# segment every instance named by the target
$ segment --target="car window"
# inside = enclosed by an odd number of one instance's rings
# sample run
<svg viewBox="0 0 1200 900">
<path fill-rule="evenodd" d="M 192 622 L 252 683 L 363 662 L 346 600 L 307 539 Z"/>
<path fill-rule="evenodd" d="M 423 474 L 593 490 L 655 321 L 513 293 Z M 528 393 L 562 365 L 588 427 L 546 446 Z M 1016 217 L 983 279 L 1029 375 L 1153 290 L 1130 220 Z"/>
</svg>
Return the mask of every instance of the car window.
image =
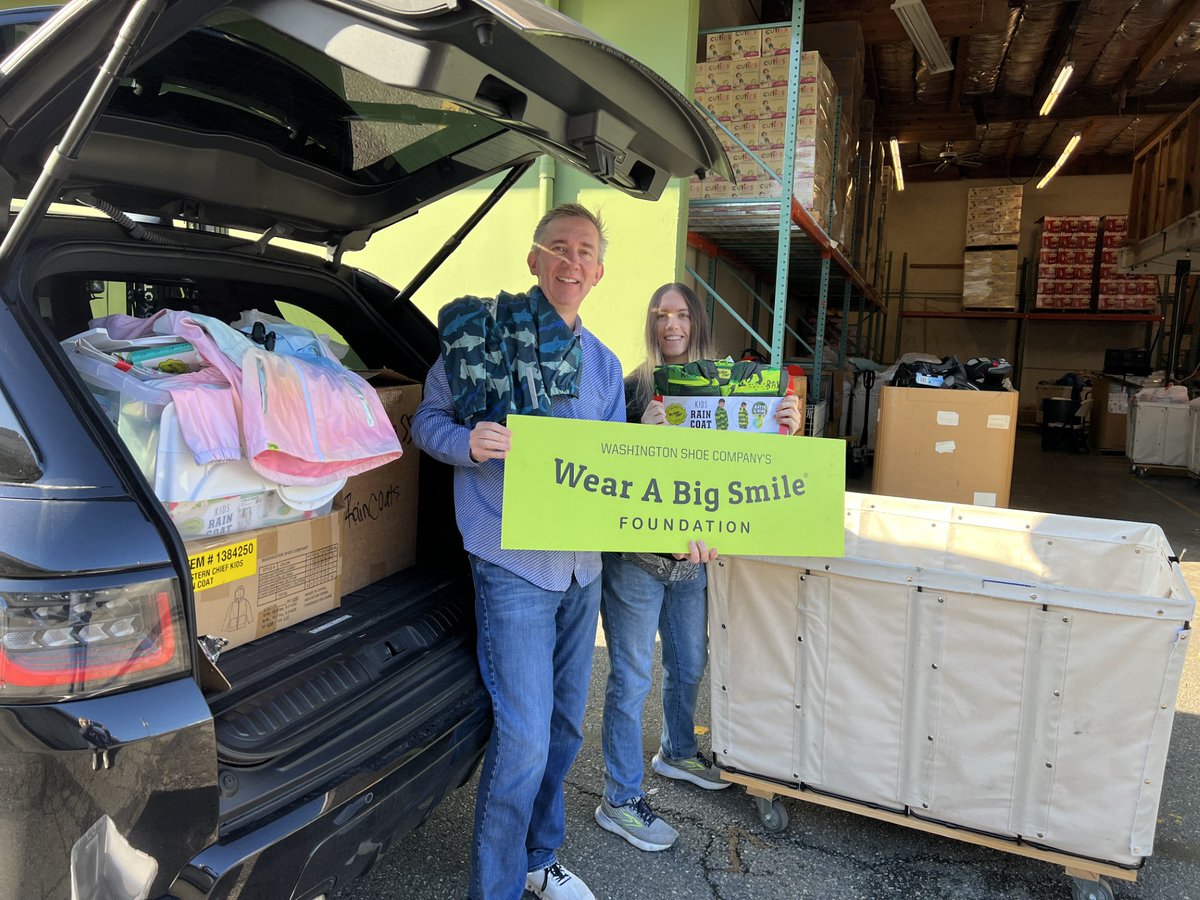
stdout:
<svg viewBox="0 0 1200 900">
<path fill-rule="evenodd" d="M 314 164 L 364 185 L 394 181 L 496 134 L 504 127 L 445 100 L 393 87 L 342 65 L 257 21 L 239 14 L 226 13 L 206 26 L 189 33 L 168 52 L 148 60 L 121 82 L 109 105 L 110 114 L 148 119 L 203 132 L 249 136 L 295 158 Z"/>
<path fill-rule="evenodd" d="M 2 387 L 0 387 L 0 481 L 12 483 L 30 483 L 39 480 L 42 475 L 42 469 L 30 440 Z"/>
<path fill-rule="evenodd" d="M 275 301 L 281 316 L 290 323 L 304 327 L 319 335 L 326 335 L 339 344 L 348 348 L 341 360 L 346 367 L 353 370 L 364 370 L 368 368 L 354 350 L 350 348 L 346 340 L 321 317 L 302 308 L 282 301 Z"/>
</svg>

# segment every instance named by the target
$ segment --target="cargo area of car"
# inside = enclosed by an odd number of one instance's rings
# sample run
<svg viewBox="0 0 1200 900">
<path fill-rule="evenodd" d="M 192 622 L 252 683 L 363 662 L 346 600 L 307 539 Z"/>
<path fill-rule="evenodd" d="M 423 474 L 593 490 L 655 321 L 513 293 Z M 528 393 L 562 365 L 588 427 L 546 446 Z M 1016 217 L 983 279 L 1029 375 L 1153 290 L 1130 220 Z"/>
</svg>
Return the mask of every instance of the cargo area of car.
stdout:
<svg viewBox="0 0 1200 900">
<path fill-rule="evenodd" d="M 417 496 L 408 498 L 416 563 L 343 593 L 334 607 L 238 646 L 204 655 L 205 629 L 198 629 L 198 677 L 215 724 L 222 833 L 227 834 L 352 780 L 359 769 L 377 776 L 429 751 L 451 774 L 427 779 L 435 798 L 417 798 L 420 815 L 426 815 L 444 792 L 469 778 L 490 730 L 490 712 L 475 660 L 473 595 L 449 504 L 449 471 L 424 459 Z M 351 348 L 343 361 L 350 369 L 393 371 L 419 385 L 436 346 L 429 323 L 412 307 L 387 309 L 394 293 L 369 277 L 336 269 L 302 253 L 248 251 L 251 241 L 221 234 L 179 231 L 179 247 L 137 243 L 106 221 L 66 218 L 48 223 L 47 234 L 27 258 L 24 275 L 50 335 L 60 343 L 87 329 L 93 316 L 117 312 L 142 317 L 164 308 L 180 308 L 229 320 L 249 307 L 326 327 Z M 372 542 L 390 537 L 342 528 L 340 550 L 345 562 L 349 540 Z M 131 452 L 126 477 L 140 476 Z M 346 510 L 334 505 L 330 518 L 346 518 Z M 374 557 L 387 556 L 388 547 L 373 546 Z M 41 256 L 39 246 L 55 248 Z"/>
</svg>

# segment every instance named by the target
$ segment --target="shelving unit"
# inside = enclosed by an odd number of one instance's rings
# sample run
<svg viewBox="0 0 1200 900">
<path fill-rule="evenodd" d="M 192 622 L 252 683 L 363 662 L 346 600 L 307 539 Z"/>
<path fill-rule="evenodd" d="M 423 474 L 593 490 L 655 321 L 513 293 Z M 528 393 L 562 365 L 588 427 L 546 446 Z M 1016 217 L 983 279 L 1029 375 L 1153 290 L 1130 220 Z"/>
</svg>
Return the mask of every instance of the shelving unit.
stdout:
<svg viewBox="0 0 1200 900">
<path fill-rule="evenodd" d="M 1013 384 L 1019 388 L 1024 363 L 1026 323 L 1091 324 L 1131 324 L 1144 323 L 1148 327 L 1165 322 L 1165 316 L 1159 312 L 1138 312 L 1029 309 L 1028 260 L 1022 262 L 1023 273 L 1020 283 L 1020 294 L 1015 300 L 1015 310 L 951 310 L 907 309 L 907 272 L 911 269 L 947 269 L 958 268 L 957 264 L 911 264 L 905 253 L 901 265 L 900 292 L 898 298 L 898 320 L 895 332 L 895 355 L 899 357 L 904 320 L 1016 321 L 1011 360 L 1014 366 Z M 944 299 L 948 301 L 954 299 L 947 294 Z"/>
<path fill-rule="evenodd" d="M 810 399 L 821 400 L 829 300 L 841 301 L 842 327 L 837 346 L 838 366 L 844 365 L 849 351 L 847 334 L 852 308 L 858 309 L 855 355 L 877 356 L 882 347 L 886 306 L 877 290 L 793 196 L 804 7 L 803 0 L 793 3 L 791 21 L 719 31 L 741 31 L 790 25 L 791 35 L 783 172 L 776 173 L 714 116 L 713 124 L 750 155 L 781 187 L 780 199 L 694 199 L 689 202 L 689 244 L 708 259 L 707 274 L 688 269 L 710 302 L 721 305 L 755 341 L 768 348 L 772 365 L 782 364 L 788 335 L 813 356 L 808 378 Z M 716 291 L 717 271 L 722 262 L 751 272 L 770 273 L 773 286 L 770 300 L 765 299 L 758 283 L 754 287 L 737 278 L 754 300 L 750 322 Z M 808 338 L 787 323 L 792 298 L 816 299 L 816 320 Z M 839 144 L 837 132 L 841 119 L 839 98 L 835 117 L 833 179 L 836 184 Z M 757 325 L 762 310 L 771 312 L 771 335 L 762 335 Z M 866 228 L 856 228 L 850 210 L 845 234 L 866 234 Z M 834 205 L 831 197 L 829 220 L 833 219 Z M 856 172 L 861 177 L 861 150 Z"/>
</svg>

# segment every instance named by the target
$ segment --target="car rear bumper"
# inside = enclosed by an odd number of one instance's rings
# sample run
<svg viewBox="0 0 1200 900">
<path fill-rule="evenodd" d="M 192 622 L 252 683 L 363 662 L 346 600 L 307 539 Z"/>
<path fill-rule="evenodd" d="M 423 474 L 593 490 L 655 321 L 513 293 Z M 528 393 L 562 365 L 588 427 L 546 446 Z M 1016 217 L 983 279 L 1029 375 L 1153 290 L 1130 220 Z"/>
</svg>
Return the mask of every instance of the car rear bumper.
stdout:
<svg viewBox="0 0 1200 900">
<path fill-rule="evenodd" d="M 491 730 L 490 706 L 481 684 L 420 734 L 388 750 L 362 768 L 361 773 L 332 790 L 299 801 L 267 821 L 225 836 L 193 858 L 171 886 L 171 894 L 181 900 L 219 900 L 254 897 L 264 900 L 307 900 L 338 889 L 370 869 L 396 838 L 421 825 L 445 795 L 468 780 L 481 757 Z"/>
</svg>

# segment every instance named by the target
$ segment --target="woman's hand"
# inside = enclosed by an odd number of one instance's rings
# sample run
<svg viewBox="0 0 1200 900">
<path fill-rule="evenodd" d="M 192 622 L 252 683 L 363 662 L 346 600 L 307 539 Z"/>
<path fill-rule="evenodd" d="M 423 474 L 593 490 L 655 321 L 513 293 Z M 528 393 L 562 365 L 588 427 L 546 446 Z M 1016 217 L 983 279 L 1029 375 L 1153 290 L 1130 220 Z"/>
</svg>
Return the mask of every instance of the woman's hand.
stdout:
<svg viewBox="0 0 1200 900">
<path fill-rule="evenodd" d="M 719 558 L 719 552 L 714 548 L 708 548 L 704 541 L 691 540 L 689 543 L 689 550 L 688 554 L 678 553 L 673 554 L 674 558 L 681 560 L 686 559 L 693 563 L 704 563 L 714 561 Z"/>
<path fill-rule="evenodd" d="M 481 421 L 476 424 L 470 433 L 469 442 L 469 451 L 471 459 L 478 464 L 489 459 L 505 459 L 511 446 L 511 432 L 508 428 L 497 423 L 486 421 Z"/>
<path fill-rule="evenodd" d="M 667 422 L 664 405 L 661 400 L 651 400 L 642 415 L 641 422 L 645 424 L 665 425 Z"/>
<path fill-rule="evenodd" d="M 800 401 L 798 395 L 788 395 L 783 397 L 775 412 L 775 418 L 781 428 L 786 428 L 789 435 L 794 435 L 800 428 L 802 424 L 800 409 Z"/>
</svg>

